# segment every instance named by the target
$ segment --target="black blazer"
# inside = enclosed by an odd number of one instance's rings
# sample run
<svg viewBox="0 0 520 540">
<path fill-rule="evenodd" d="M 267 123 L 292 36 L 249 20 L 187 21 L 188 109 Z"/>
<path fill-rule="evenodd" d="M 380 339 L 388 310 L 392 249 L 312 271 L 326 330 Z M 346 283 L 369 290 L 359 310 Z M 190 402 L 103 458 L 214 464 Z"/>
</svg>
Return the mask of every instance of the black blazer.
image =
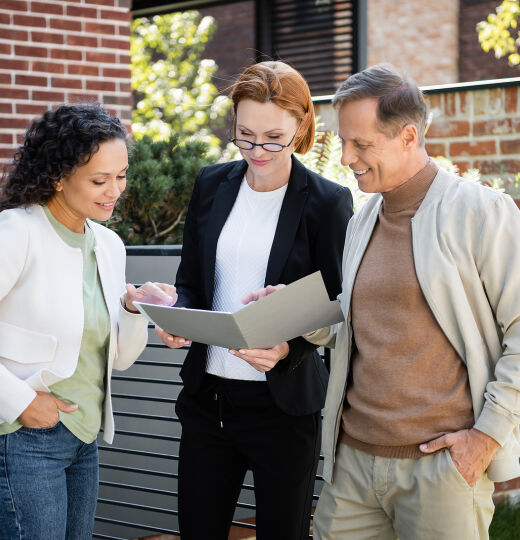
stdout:
<svg viewBox="0 0 520 540">
<path fill-rule="evenodd" d="M 281 209 L 267 266 L 265 285 L 292 282 L 320 269 L 329 294 L 333 300 L 341 291 L 341 263 L 347 224 L 353 213 L 352 195 L 348 189 L 325 179 L 307 169 L 293 156 L 290 178 Z M 198 174 L 186 216 L 181 260 L 176 279 L 178 298 L 176 306 L 210 310 L 213 302 L 215 265 L 217 243 L 222 229 L 233 206 L 248 164 L 243 160 L 205 167 Z M 299 336 L 289 342 L 290 354 L 265 375 L 275 403 L 285 412 L 292 415 L 310 414 L 323 408 L 328 380 L 328 373 L 314 346 Z M 186 393 L 196 393 L 199 387 L 206 368 L 207 345 L 193 342 L 180 373 Z"/>
</svg>

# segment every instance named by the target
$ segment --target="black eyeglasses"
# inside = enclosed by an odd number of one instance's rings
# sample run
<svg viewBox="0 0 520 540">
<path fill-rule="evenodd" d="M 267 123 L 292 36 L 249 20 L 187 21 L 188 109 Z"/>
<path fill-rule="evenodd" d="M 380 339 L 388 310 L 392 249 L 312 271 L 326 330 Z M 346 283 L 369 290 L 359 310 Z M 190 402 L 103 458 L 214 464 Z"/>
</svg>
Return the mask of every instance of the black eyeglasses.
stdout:
<svg viewBox="0 0 520 540">
<path fill-rule="evenodd" d="M 240 149 L 247 150 L 251 150 L 256 146 L 260 146 L 265 150 L 271 152 L 279 152 L 286 148 L 290 146 L 294 140 L 298 131 L 298 129 L 291 139 L 288 144 L 285 145 L 277 143 L 255 143 L 247 140 L 234 138 L 231 137 L 231 127 L 228 133 L 228 140 Z"/>
</svg>

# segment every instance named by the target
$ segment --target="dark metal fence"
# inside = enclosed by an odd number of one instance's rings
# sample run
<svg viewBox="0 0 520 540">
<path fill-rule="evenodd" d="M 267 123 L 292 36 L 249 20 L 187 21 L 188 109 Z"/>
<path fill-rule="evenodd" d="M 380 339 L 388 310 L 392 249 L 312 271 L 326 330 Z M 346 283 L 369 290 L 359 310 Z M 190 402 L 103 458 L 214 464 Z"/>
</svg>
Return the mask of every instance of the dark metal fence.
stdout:
<svg viewBox="0 0 520 540">
<path fill-rule="evenodd" d="M 100 490 L 97 509 L 94 538 L 107 539 L 132 539 L 158 534 L 178 535 L 177 502 L 177 478 L 178 450 L 181 428 L 173 408 L 182 385 L 179 375 L 187 349 L 170 350 L 162 344 L 149 327 L 149 344 L 137 362 L 126 372 L 113 372 L 113 397 L 116 432 L 113 445 L 108 445 L 99 438 L 100 456 Z M 173 282 L 179 262 L 180 247 L 127 247 L 127 280 L 134 283 L 141 283 L 147 280 Z M 234 516 L 233 525 L 242 529 L 255 529 L 254 524 L 244 521 L 255 516 L 255 504 L 252 474 L 248 471 Z M 320 459 L 314 497 L 317 502 L 322 484 Z M 204 508 L 200 507 L 200 517 L 204 520 Z"/>
</svg>

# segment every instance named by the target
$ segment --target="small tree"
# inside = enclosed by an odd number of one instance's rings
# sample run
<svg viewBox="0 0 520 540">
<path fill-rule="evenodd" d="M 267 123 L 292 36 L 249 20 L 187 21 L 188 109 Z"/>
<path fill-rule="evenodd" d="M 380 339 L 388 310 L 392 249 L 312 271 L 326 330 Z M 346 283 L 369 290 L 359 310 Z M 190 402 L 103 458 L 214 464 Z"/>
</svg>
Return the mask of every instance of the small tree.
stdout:
<svg viewBox="0 0 520 540">
<path fill-rule="evenodd" d="M 150 137 L 146 136 L 136 142 L 130 160 L 126 192 L 123 199 L 119 204 L 109 226 L 117 231 L 127 245 L 163 244 L 181 244 L 184 220 L 196 176 L 201 167 L 213 161 L 208 155 L 208 145 L 201 141 L 187 141 L 180 143 L 179 135 L 173 135 L 166 141 L 153 141 Z"/>
<path fill-rule="evenodd" d="M 177 13 L 134 19 L 131 29 L 131 85 L 137 97 L 137 103 L 133 112 L 132 129 L 135 138 L 140 139 L 146 135 L 155 140 L 168 140 L 173 133 L 180 134 L 181 138 L 191 137 L 207 141 L 217 154 L 219 141 L 209 130 L 223 122 L 229 105 L 229 98 L 218 96 L 218 90 L 210 80 L 218 68 L 213 60 L 202 58 L 206 45 L 213 35 L 216 26 L 213 17 L 202 17 L 198 11 L 185 11 Z"/>
<path fill-rule="evenodd" d="M 501 4 L 496 9 L 496 14 L 493 13 L 488 16 L 486 21 L 482 21 L 477 24 L 478 37 L 482 48 L 486 53 L 493 49 L 497 58 L 503 57 L 507 55 L 510 65 L 520 65 L 520 35 L 518 31 L 518 21 L 520 18 L 520 0 L 503 0 Z"/>
</svg>

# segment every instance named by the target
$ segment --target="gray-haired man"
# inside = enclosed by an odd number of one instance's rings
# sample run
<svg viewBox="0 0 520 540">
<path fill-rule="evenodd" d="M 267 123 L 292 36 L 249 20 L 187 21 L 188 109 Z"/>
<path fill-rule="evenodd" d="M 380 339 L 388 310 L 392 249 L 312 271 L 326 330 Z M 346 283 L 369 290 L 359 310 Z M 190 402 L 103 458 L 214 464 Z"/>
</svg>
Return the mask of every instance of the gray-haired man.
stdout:
<svg viewBox="0 0 520 540">
<path fill-rule="evenodd" d="M 388 66 L 376 66 L 350 77 L 338 90 L 333 101 L 339 112 L 339 132 L 343 145 L 342 163 L 351 167 L 362 191 L 376 193 L 349 222 L 343 257 L 343 289 L 340 298 L 346 323 L 308 335 L 309 341 L 335 347 L 326 404 L 323 430 L 324 476 L 326 481 L 314 519 L 314 535 L 318 540 L 380 539 L 427 540 L 487 538 L 493 510 L 493 482 L 520 476 L 518 429 L 520 417 L 520 214 L 510 197 L 447 173 L 430 161 L 424 147 L 426 106 L 417 85 Z"/>
</svg>

